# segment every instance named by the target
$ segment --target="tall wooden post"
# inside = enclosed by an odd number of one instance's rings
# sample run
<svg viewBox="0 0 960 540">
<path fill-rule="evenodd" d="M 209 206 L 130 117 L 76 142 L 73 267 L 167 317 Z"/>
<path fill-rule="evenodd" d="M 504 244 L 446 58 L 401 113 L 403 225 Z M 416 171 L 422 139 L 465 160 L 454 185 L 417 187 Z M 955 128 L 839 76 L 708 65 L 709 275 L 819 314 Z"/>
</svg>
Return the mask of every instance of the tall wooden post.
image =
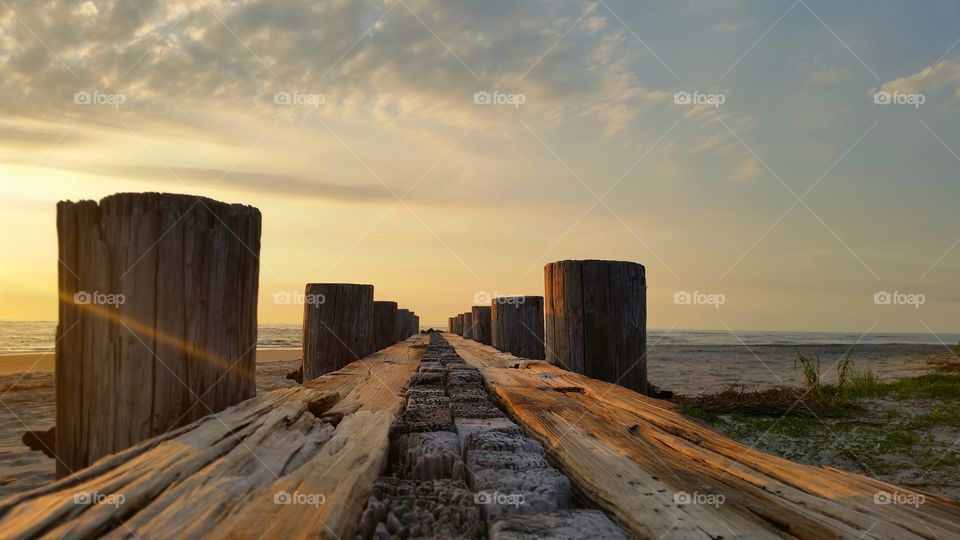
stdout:
<svg viewBox="0 0 960 540">
<path fill-rule="evenodd" d="M 395 323 L 398 306 L 397 302 L 387 301 L 374 301 L 374 332 L 375 350 L 380 350 L 389 346 L 396 342 L 395 335 Z"/>
<path fill-rule="evenodd" d="M 473 327 L 472 312 L 465 312 L 463 315 L 464 327 L 462 336 L 467 339 L 473 339 Z"/>
<path fill-rule="evenodd" d="M 463 322 L 464 322 L 463 314 L 459 314 L 455 316 L 456 322 L 456 334 L 463 336 L 464 326 Z"/>
<path fill-rule="evenodd" d="M 407 309 L 398 309 L 397 311 L 395 324 L 396 340 L 399 341 L 405 340 L 409 336 L 406 332 L 408 327 L 408 319 L 411 311 Z"/>
<path fill-rule="evenodd" d="M 544 326 L 543 311 L 544 299 L 540 296 L 493 297 L 491 308 L 491 340 L 492 346 L 503 352 L 507 352 L 519 357 L 531 359 L 544 359 L 544 347 L 543 336 Z"/>
<path fill-rule="evenodd" d="M 102 457 L 191 422 L 255 395 L 255 362 L 261 214 L 256 208 L 185 195 L 124 193 L 110 196 L 99 201 L 60 202 L 57 207 L 57 228 L 59 244 L 59 323 L 57 331 L 55 375 L 57 476 L 62 477 Z"/>
<path fill-rule="evenodd" d="M 348 364 L 371 353 L 374 345 L 374 321 L 373 286 L 360 284 L 338 284 L 314 283 L 306 285 L 303 326 L 303 381 L 306 382 L 327 373 L 338 370 Z"/>
<path fill-rule="evenodd" d="M 646 344 L 646 293 L 645 270 L 642 265 L 630 262 L 593 260 L 577 261 L 568 260 L 547 264 L 545 268 L 546 358 L 548 362 L 572 371 L 620 385 L 641 393 L 647 393 Z"/>
<path fill-rule="evenodd" d="M 405 333 L 405 337 L 409 337 L 419 332 L 418 331 L 419 318 L 414 311 L 411 310 L 407 318 L 406 325 Z"/>
<path fill-rule="evenodd" d="M 455 323 L 455 319 L 454 317 L 450 317 L 449 319 L 448 317 L 448 332 L 450 333 L 454 333 Z"/>
<path fill-rule="evenodd" d="M 472 306 L 473 339 L 479 342 L 487 345 L 491 345 L 491 306 Z"/>
</svg>

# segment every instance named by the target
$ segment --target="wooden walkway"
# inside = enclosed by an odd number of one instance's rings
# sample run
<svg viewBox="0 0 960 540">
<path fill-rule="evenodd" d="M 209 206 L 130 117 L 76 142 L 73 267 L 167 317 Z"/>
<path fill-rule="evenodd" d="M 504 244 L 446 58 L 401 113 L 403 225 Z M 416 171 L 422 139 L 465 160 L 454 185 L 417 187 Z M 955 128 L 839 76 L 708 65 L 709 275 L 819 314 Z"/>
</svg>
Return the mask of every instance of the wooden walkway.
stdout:
<svg viewBox="0 0 960 540">
<path fill-rule="evenodd" d="M 321 538 L 352 539 L 376 477 L 386 468 L 391 426 L 403 404 L 402 396 L 426 347 L 427 337 L 419 334 L 302 386 L 270 392 L 94 463 L 91 467 L 46 486 L 0 500 L 0 538 L 200 538 Z M 583 500 L 600 508 L 635 538 L 953 538 L 960 538 L 960 503 L 833 469 L 800 465 L 741 445 L 680 414 L 670 403 L 650 399 L 623 388 L 556 368 L 544 362 L 524 360 L 452 334 L 443 334 L 465 361 L 479 369 L 489 390 L 511 416 L 546 447 L 557 467 L 573 480 Z M 873 497 L 879 492 L 925 497 L 922 505 L 876 504 Z"/>
<path fill-rule="evenodd" d="M 46 486 L 0 500 L 0 538 L 209 538 L 255 539 L 262 538 L 351 538 L 373 482 L 387 461 L 389 428 L 402 404 L 402 391 L 417 367 L 426 337 L 417 335 L 302 386 L 268 392 L 192 424 L 100 460 L 84 470 Z M 100 504 L 83 504 L 96 499 Z"/>
<path fill-rule="evenodd" d="M 742 445 L 679 413 L 674 405 L 638 394 L 621 387 L 556 368 L 542 361 L 527 361 L 455 335 L 446 337 L 465 361 L 479 368 L 491 392 L 501 401 L 510 415 L 544 445 L 587 498 L 612 515 L 638 538 L 881 538 L 894 540 L 960 538 L 960 502 L 904 488 L 837 469 L 802 465 Z M 922 494 L 925 503 L 916 507 L 903 504 L 875 504 L 876 493 L 896 493 L 905 499 Z M 684 495 L 702 500 L 700 504 L 676 504 Z"/>
</svg>

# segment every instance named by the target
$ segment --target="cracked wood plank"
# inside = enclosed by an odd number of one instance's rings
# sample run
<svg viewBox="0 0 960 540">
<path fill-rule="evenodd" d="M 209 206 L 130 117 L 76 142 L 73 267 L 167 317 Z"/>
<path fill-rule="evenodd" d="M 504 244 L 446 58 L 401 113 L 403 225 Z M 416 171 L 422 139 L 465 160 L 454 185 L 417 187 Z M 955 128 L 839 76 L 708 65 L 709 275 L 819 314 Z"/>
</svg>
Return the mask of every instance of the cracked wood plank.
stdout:
<svg viewBox="0 0 960 540">
<path fill-rule="evenodd" d="M 696 538 L 737 537 L 934 539 L 960 537 L 960 502 L 832 468 L 808 466 L 767 454 L 722 436 L 700 422 L 682 415 L 671 403 L 647 397 L 615 385 L 576 374 L 541 361 L 521 359 L 451 334 L 444 335 L 465 361 L 479 368 L 489 389 L 516 421 L 549 449 L 551 455 L 586 497 L 640 538 Z M 874 495 L 880 491 L 925 497 L 923 505 L 874 504 Z M 722 504 L 676 504 L 674 496 L 680 492 L 723 496 Z"/>
<path fill-rule="evenodd" d="M 418 335 L 300 386 L 269 392 L 123 451 L 103 457 L 88 467 L 51 484 L 0 500 L 0 529 L 4 538 L 143 538 L 172 537 L 258 538 L 268 532 L 273 537 L 308 538 L 351 538 L 371 487 L 387 460 L 389 428 L 402 405 L 402 391 L 415 371 L 427 339 Z M 83 501 L 100 500 L 100 504 L 87 504 Z"/>
</svg>

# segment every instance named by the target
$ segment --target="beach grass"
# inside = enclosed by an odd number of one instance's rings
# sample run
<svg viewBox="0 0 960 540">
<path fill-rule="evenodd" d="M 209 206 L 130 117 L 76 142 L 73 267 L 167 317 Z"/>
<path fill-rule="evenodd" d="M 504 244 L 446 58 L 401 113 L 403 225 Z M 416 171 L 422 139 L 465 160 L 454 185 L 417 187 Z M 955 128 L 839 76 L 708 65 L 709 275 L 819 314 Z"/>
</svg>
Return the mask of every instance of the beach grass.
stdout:
<svg viewBox="0 0 960 540">
<path fill-rule="evenodd" d="M 730 387 L 717 394 L 693 397 L 678 396 L 676 400 L 684 414 L 704 422 L 725 435 L 761 450 L 803 463 L 832 466 L 865 474 L 896 483 L 917 487 L 955 497 L 960 496 L 960 449 L 954 445 L 960 436 L 960 364 L 953 353 L 938 358 L 929 374 L 897 380 L 881 380 L 868 370 L 854 370 L 851 362 L 838 372 L 837 383 L 824 385 L 817 356 L 798 355 L 797 367 L 804 375 L 804 386 L 748 391 L 741 387 Z"/>
</svg>

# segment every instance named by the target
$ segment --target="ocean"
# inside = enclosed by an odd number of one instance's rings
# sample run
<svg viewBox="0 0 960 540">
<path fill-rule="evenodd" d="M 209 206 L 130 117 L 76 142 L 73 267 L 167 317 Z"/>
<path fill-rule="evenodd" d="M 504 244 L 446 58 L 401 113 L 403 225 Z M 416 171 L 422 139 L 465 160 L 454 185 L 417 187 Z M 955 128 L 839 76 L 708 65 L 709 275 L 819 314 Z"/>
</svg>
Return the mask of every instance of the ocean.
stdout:
<svg viewBox="0 0 960 540">
<path fill-rule="evenodd" d="M 772 345 L 796 346 L 815 345 L 869 345 L 896 344 L 956 346 L 960 341 L 960 333 L 869 333 L 753 331 L 677 330 L 649 329 L 648 334 L 648 346 L 674 345 L 695 346 L 743 346 Z M 55 342 L 56 321 L 0 321 L 0 354 L 53 351 Z M 301 324 L 261 324 L 259 328 L 258 349 L 274 349 L 297 348 L 301 347 Z"/>
</svg>

